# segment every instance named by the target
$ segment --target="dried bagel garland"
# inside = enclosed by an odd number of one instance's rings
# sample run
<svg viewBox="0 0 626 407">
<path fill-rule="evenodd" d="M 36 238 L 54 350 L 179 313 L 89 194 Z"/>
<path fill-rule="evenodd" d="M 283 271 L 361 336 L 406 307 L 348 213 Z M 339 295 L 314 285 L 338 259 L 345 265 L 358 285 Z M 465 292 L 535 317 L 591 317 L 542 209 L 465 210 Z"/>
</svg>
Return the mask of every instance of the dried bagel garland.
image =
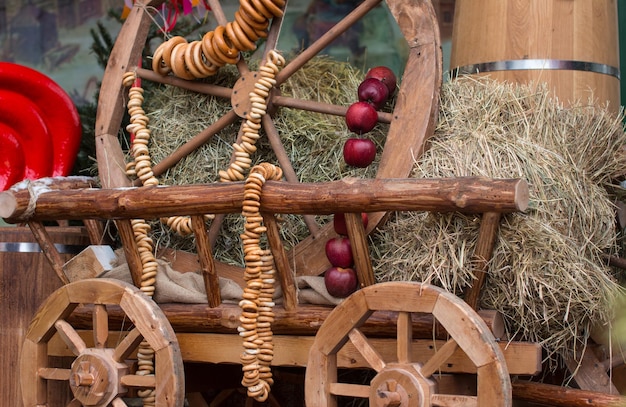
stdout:
<svg viewBox="0 0 626 407">
<path fill-rule="evenodd" d="M 159 184 L 152 170 L 151 158 L 148 146 L 150 138 L 149 121 L 142 106 L 144 100 L 143 89 L 139 84 L 135 72 L 127 72 L 123 78 L 123 86 L 130 87 L 127 108 L 131 119 L 127 129 L 134 136 L 131 147 L 132 160 L 126 166 L 126 173 L 130 176 L 136 176 L 144 186 L 155 186 Z M 154 294 L 158 265 L 153 252 L 154 244 L 149 234 L 151 227 L 144 219 L 132 219 L 131 223 L 142 266 L 140 289 L 143 293 L 152 298 Z M 146 340 L 142 340 L 137 351 L 138 366 L 135 374 L 145 376 L 154 374 L 154 351 Z M 179 234 L 190 234 L 192 230 L 189 217 L 176 216 L 161 219 L 162 222 L 166 223 Z M 138 390 L 138 395 L 142 400 L 144 406 L 154 406 L 156 401 L 156 389 L 149 389 Z"/>
<path fill-rule="evenodd" d="M 270 365 L 273 358 L 273 347 L 271 325 L 274 319 L 273 302 L 275 275 L 273 260 L 270 250 L 259 248 L 260 238 L 265 231 L 259 211 L 261 189 L 266 179 L 282 179 L 282 170 L 272 165 L 263 163 L 252 169 L 245 185 L 243 209 L 243 214 L 246 218 L 245 232 L 242 236 L 246 266 L 244 277 L 247 282 L 240 305 L 242 310 L 239 331 L 243 339 L 244 351 L 241 356 L 243 376 L 242 384 L 248 388 L 248 395 L 259 401 L 266 401 L 273 381 Z M 241 143 L 234 143 L 235 158 L 228 169 L 219 172 L 221 182 L 242 181 L 252 162 L 250 155 L 256 151 L 255 143 L 260 137 L 261 120 L 267 109 L 267 98 L 275 82 L 275 76 L 285 63 L 284 57 L 272 49 L 267 56 L 267 60 L 259 69 L 259 77 L 250 96 L 250 108 L 242 128 L 243 132 Z M 148 146 L 150 137 L 148 126 L 149 119 L 142 108 L 144 90 L 138 85 L 135 72 L 127 72 L 124 77 L 124 86 L 130 86 L 128 108 L 130 120 L 127 130 L 134 134 L 131 150 L 134 160 L 127 164 L 127 174 L 137 176 L 144 186 L 160 184 L 152 171 L 150 154 Z M 142 275 L 141 290 L 149 296 L 153 296 L 156 280 L 157 264 L 153 254 L 153 242 L 149 235 L 150 227 L 144 220 L 134 219 L 132 223 L 142 262 Z M 138 350 L 138 375 L 154 374 L 153 351 L 144 340 Z M 187 217 L 179 216 L 161 219 L 179 233 L 193 233 Z M 153 405 L 154 390 L 148 389 L 140 393 L 145 405 Z"/>
<path fill-rule="evenodd" d="M 267 106 L 267 99 L 272 88 L 276 82 L 274 78 L 280 69 L 285 63 L 284 57 L 274 50 L 270 50 L 267 55 L 267 60 L 259 69 L 259 77 L 255 83 L 253 91 L 249 94 L 250 100 L 250 108 L 242 128 L 243 135 L 240 143 L 233 143 L 234 153 L 234 159 L 227 170 L 223 170 L 219 171 L 220 180 L 223 182 L 234 181 L 242 181 L 245 177 L 245 172 L 250 166 L 252 162 L 250 155 L 256 151 L 255 143 L 260 137 L 259 133 L 262 117 L 266 114 Z"/>
<path fill-rule="evenodd" d="M 259 210 L 262 187 L 267 180 L 280 180 L 282 176 L 282 170 L 274 165 L 266 163 L 262 163 L 252 168 L 244 186 L 244 197 L 242 214 L 245 218 L 245 232 L 241 235 L 243 246 L 245 265 L 244 278 L 246 282 L 242 299 L 239 304 L 242 310 L 238 330 L 243 339 L 244 350 L 240 357 L 242 364 L 243 377 L 242 383 L 247 389 L 248 396 L 260 402 L 267 400 L 273 380 L 270 365 L 273 358 L 273 337 L 271 326 L 275 316 L 273 309 L 274 305 L 273 298 L 274 294 L 275 272 L 273 258 L 270 250 L 261 248 L 260 241 L 262 234 L 266 232 L 262 217 Z"/>
<path fill-rule="evenodd" d="M 172 72 L 175 76 L 188 80 L 207 77 L 215 74 L 219 68 L 227 64 L 237 64 L 241 51 L 251 51 L 256 49 L 256 41 L 266 37 L 270 19 L 282 16 L 286 0 L 240 0 L 239 8 L 235 13 L 235 20 L 206 33 L 201 40 L 189 42 L 181 36 L 176 36 L 162 43 L 154 52 L 152 66 L 154 71 L 164 76 Z"/>
<path fill-rule="evenodd" d="M 131 71 L 126 73 L 123 78 L 123 86 L 130 87 L 129 94 L 129 99 L 127 107 L 130 118 L 130 123 L 126 128 L 130 133 L 134 135 L 131 146 L 131 152 L 133 159 L 126 166 L 126 173 L 130 176 L 136 176 L 144 186 L 154 186 L 159 185 L 159 181 L 154 175 L 152 168 L 151 158 L 148 146 L 150 138 L 150 131 L 148 127 L 149 120 L 142 106 L 144 100 L 143 89 L 137 82 L 137 77 L 135 72 Z M 191 218 L 187 216 L 172 216 L 174 217 L 162 218 L 161 221 L 166 224 L 177 233 L 184 236 L 192 234 Z M 211 215 L 204 215 L 208 220 L 214 217 Z"/>
</svg>

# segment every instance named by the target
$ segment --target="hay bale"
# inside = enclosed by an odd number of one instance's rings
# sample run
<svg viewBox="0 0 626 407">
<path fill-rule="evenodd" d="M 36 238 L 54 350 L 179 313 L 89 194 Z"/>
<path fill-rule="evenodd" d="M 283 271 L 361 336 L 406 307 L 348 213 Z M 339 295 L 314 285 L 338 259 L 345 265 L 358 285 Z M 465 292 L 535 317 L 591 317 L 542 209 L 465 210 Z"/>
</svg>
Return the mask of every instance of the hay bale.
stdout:
<svg viewBox="0 0 626 407">
<path fill-rule="evenodd" d="M 613 316 L 612 303 L 621 290 L 601 255 L 617 251 L 614 198 L 605 189 L 614 181 L 611 177 L 626 168 L 623 150 L 626 140 L 620 117 L 613 117 L 603 109 L 590 105 L 565 109 L 549 98 L 547 89 L 503 84 L 486 79 L 466 78 L 444 84 L 439 122 L 430 149 L 415 165 L 412 177 L 429 177 L 484 176 L 498 178 L 520 177 L 529 181 L 531 206 L 526 213 L 504 215 L 482 296 L 481 306 L 501 311 L 505 317 L 508 330 L 516 339 L 540 342 L 551 356 L 585 345 L 592 326 L 609 322 Z M 471 258 L 477 240 L 480 217 L 454 214 L 400 213 L 375 235 L 377 280 L 428 281 L 460 296 L 473 280 Z"/>
</svg>

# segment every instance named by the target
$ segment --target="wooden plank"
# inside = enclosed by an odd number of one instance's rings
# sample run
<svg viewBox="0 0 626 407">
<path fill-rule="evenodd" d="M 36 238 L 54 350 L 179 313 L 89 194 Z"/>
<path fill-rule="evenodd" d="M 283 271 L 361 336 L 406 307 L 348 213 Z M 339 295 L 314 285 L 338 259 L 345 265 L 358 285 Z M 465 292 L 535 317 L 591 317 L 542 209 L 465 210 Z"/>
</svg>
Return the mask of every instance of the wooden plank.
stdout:
<svg viewBox="0 0 626 407">
<path fill-rule="evenodd" d="M 231 363 L 239 364 L 242 347 L 242 339 L 236 334 L 210 334 L 178 333 L 177 336 L 183 360 L 187 362 Z M 503 353 L 509 373 L 513 375 L 535 375 L 541 372 L 541 348 L 538 344 L 522 342 L 499 342 L 498 345 Z M 315 337 L 288 335 L 276 335 L 272 338 L 276 349 L 272 365 L 280 366 L 306 367 L 309 362 L 309 352 Z M 410 359 L 416 363 L 424 363 L 434 355 L 436 350 L 442 347 L 446 342 L 442 340 L 433 341 L 420 339 L 412 342 Z M 476 368 L 464 352 L 458 348 L 441 369 L 441 373 L 463 373 L 476 374 Z M 358 350 L 348 342 L 337 354 L 337 365 L 342 368 L 363 368 L 369 366 Z M 392 338 L 368 338 L 368 341 L 386 361 L 396 360 L 396 341 Z M 72 355 L 56 334 L 49 342 L 49 353 L 53 356 L 68 356 Z M 93 339 L 90 331 L 78 331 L 88 346 L 93 346 Z M 119 332 L 110 332 L 110 343 L 116 343 L 119 339 Z"/>
<path fill-rule="evenodd" d="M 20 350 L 32 318 L 43 301 L 62 285 L 45 257 L 41 252 L 37 243 L 28 227 L 13 226 L 0 228 L 0 313 L 2 317 L 0 323 L 0 331 L 2 335 L 0 342 L 0 390 L 5 400 L 13 402 L 12 406 L 18 407 L 22 405 L 21 400 L 20 380 L 18 372 Z M 73 253 L 77 253 L 89 244 L 85 229 L 81 227 L 47 227 L 48 233 L 61 252 L 63 263 L 70 259 Z M 56 382 L 47 387 L 56 393 L 54 401 L 58 405 L 66 405 L 65 393 L 61 392 Z"/>
<path fill-rule="evenodd" d="M 213 308 L 219 306 L 221 302 L 219 282 L 208 234 L 205 224 L 205 220 L 203 215 L 193 215 L 191 218 L 192 226 L 195 236 L 197 252 L 206 292 L 209 306 Z"/>
<path fill-rule="evenodd" d="M 610 394 L 619 394 L 619 392 L 613 383 L 605 367 L 598 359 L 591 349 L 588 346 L 579 357 L 575 358 L 571 355 L 564 357 L 565 363 L 573 378 L 576 384 L 583 390 L 595 391 Z"/>
</svg>

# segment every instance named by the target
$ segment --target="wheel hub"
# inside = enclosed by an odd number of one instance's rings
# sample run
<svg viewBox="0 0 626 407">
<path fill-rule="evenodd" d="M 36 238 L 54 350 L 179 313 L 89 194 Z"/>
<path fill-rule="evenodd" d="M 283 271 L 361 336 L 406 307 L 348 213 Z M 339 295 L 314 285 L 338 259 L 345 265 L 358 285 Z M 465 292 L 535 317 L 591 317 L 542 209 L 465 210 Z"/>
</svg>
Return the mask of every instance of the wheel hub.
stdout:
<svg viewBox="0 0 626 407">
<path fill-rule="evenodd" d="M 430 406 L 430 395 L 435 392 L 435 382 L 423 377 L 413 364 L 405 364 L 401 365 L 397 364 L 390 367 L 387 367 L 377 374 L 371 382 L 370 393 L 370 405 L 378 407 L 425 407 Z"/>
<path fill-rule="evenodd" d="M 85 406 L 107 406 L 113 399 L 121 394 L 126 393 L 126 389 L 120 384 L 120 378 L 124 375 L 128 373 L 129 369 L 127 365 L 115 361 L 112 357 L 112 349 L 86 349 L 83 353 L 76 358 L 72 364 L 69 381 L 70 387 L 75 398 Z"/>
<path fill-rule="evenodd" d="M 231 105 L 236 114 L 243 119 L 247 118 L 247 114 L 249 113 L 252 106 L 249 95 L 255 90 L 255 83 L 260 77 L 260 73 L 257 71 L 251 71 L 241 75 L 234 85 L 231 100 Z M 271 102 L 273 96 L 280 95 L 280 90 L 275 87 L 270 90 L 270 94 L 267 98 L 267 113 L 271 115 L 275 113 L 276 107 Z"/>
</svg>

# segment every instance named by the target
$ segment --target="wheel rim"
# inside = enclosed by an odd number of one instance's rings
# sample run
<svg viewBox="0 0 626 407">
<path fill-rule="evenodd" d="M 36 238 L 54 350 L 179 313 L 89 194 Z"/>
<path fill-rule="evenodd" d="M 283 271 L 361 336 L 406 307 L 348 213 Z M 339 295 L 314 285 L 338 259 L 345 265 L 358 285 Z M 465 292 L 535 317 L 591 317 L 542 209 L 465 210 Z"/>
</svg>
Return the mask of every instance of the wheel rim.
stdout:
<svg viewBox="0 0 626 407">
<path fill-rule="evenodd" d="M 49 380 L 66 381 L 74 396 L 71 405 L 107 406 L 111 404 L 121 407 L 122 398 L 131 387 L 156 389 L 156 406 L 182 406 L 184 401 L 184 371 L 177 339 L 169 323 L 158 306 L 136 288 L 121 281 L 104 279 L 88 279 L 69 284 L 55 291 L 42 305 L 33 319 L 24 340 L 20 358 L 20 377 L 24 406 L 44 405 L 47 401 L 47 384 Z M 115 347 L 107 347 L 108 333 L 107 306 L 120 306 L 135 326 Z M 146 341 L 155 352 L 155 372 L 153 377 L 138 378 L 131 374 L 127 360 L 137 349 L 142 341 Z M 79 304 L 94 306 L 93 319 L 94 323 L 93 336 L 94 347 L 88 347 L 78 333 L 66 320 Z M 48 342 L 56 332 L 76 357 L 70 369 L 51 368 L 48 363 Z"/>
<path fill-rule="evenodd" d="M 485 323 L 478 314 L 459 298 L 436 287 L 425 284 L 405 282 L 379 283 L 362 289 L 349 297 L 332 311 L 318 332 L 310 351 L 305 384 L 306 402 L 311 405 L 337 406 L 337 396 L 368 398 L 372 406 L 432 406 L 447 405 L 452 400 L 461 401 L 468 406 L 489 405 L 510 406 L 512 402 L 511 385 L 503 354 Z M 433 376 L 458 348 L 462 349 L 477 369 L 477 383 L 476 396 L 437 394 L 437 384 Z M 431 313 L 449 333 L 450 339 L 423 364 L 415 362 L 411 349 L 411 313 Z M 398 311 L 397 332 L 397 360 L 385 361 L 358 328 L 366 321 L 373 311 Z M 348 341 L 354 346 L 377 374 L 368 386 L 340 383 L 337 377 L 337 354 Z"/>
<path fill-rule="evenodd" d="M 408 59 L 398 93 L 394 112 L 385 116 L 391 123 L 378 168 L 377 177 L 386 178 L 401 178 L 409 175 L 415 158 L 420 156 L 424 149 L 427 139 L 433 133 L 438 107 L 438 100 L 442 74 L 440 41 L 436 16 L 430 1 L 388 0 L 387 4 L 395 20 L 402 21 L 400 27 L 409 47 Z M 151 20 L 142 7 L 136 7 L 128 17 L 118 38 L 125 38 L 124 42 L 118 41 L 113 51 L 117 55 L 109 61 L 102 84 L 96 128 L 98 168 L 102 185 L 105 189 L 132 185 L 123 171 L 125 166 L 123 153 L 117 139 L 124 111 L 125 90 L 121 88 L 122 76 L 135 65 L 143 47 Z M 326 269 L 327 263 L 322 256 L 315 256 L 323 250 L 323 245 L 333 231 L 327 224 L 292 249 L 295 262 L 294 267 L 306 274 L 319 274 Z M 328 33 L 286 64 L 276 77 L 278 86 L 319 52 L 339 34 Z M 208 127 L 206 133 L 215 133 L 225 126 L 240 119 L 236 108 Z M 273 19 L 265 46 L 266 53 L 277 44 L 280 25 L 278 19 Z M 272 108 L 277 108 L 286 103 L 296 105 L 302 101 L 286 101 L 280 98 L 280 92 L 276 89 L 269 98 L 268 105 Z M 307 109 L 328 109 L 345 113 L 346 106 L 323 106 L 304 103 Z M 169 160 L 165 159 L 153 166 L 155 174 L 165 171 L 176 159 Z M 263 127 L 267 133 L 276 134 L 271 117 L 266 114 L 263 118 Z M 371 215 L 368 230 L 374 229 L 384 218 L 384 214 L 379 213 Z M 167 76 L 165 82 L 188 88 L 191 82 Z M 366 11 L 379 4 L 381 0 L 366 0 L 357 8 Z M 242 76 L 249 75 L 245 61 L 240 60 L 237 65 Z M 286 175 L 290 173 L 291 163 L 278 162 Z M 335 26 L 341 26 L 358 21 L 349 16 Z M 140 76 L 156 79 L 157 73 L 141 71 Z M 216 96 L 230 94 L 227 89 L 217 89 Z M 220 4 L 216 2 L 216 16 L 223 14 Z M 219 223 L 214 222 L 212 228 L 219 229 Z M 415 129 L 407 135 L 406 128 Z M 211 236 L 215 236 L 218 231 L 212 230 Z M 131 242 L 124 242 L 125 246 L 132 246 Z"/>
</svg>

